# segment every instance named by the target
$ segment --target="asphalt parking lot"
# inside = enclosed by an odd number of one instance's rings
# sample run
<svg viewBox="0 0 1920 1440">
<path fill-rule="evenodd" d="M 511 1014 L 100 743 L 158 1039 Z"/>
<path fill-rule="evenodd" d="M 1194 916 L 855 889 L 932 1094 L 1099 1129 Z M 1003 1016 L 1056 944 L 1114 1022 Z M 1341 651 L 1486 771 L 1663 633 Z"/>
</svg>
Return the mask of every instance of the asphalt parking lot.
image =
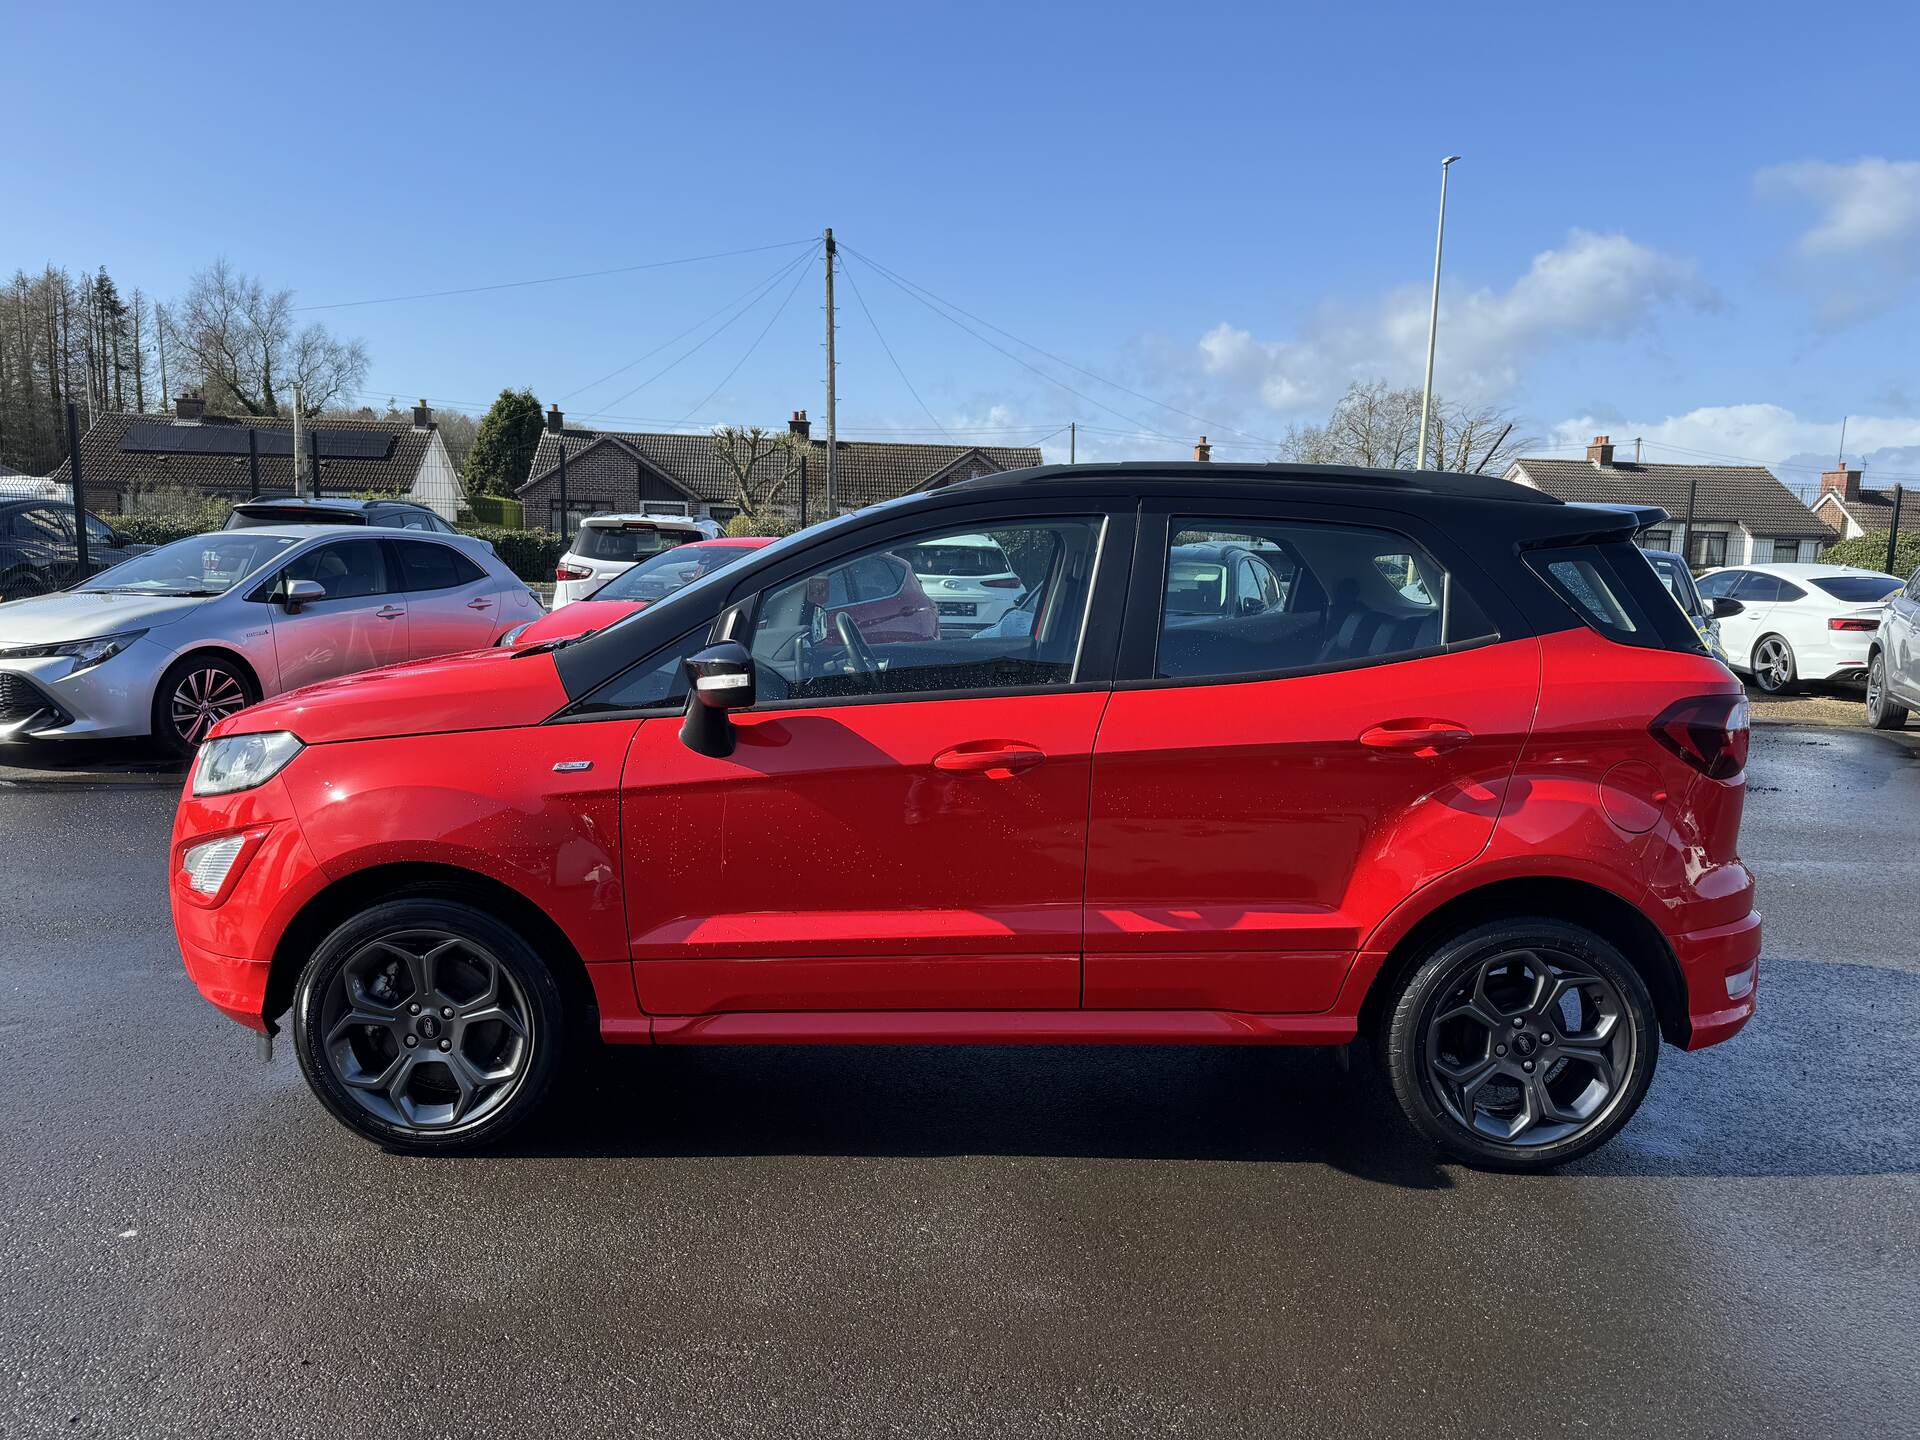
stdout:
<svg viewBox="0 0 1920 1440">
<path fill-rule="evenodd" d="M 1760 1018 L 1730 1045 L 1692 1056 L 1665 1049 L 1650 1101 L 1613 1146 L 1555 1177 L 1514 1180 L 1442 1165 L 1403 1128 L 1381 1084 L 1318 1053 L 1219 1049 L 787 1049 L 613 1053 L 577 1092 L 575 1114 L 485 1159 L 394 1158 L 349 1137 L 306 1094 L 289 1051 L 260 1067 L 249 1036 L 199 1000 L 178 964 L 162 899 L 164 844 L 178 782 L 122 766 L 112 784 L 0 783 L 0 1435 L 930 1434 L 1913 1434 L 1920 1395 L 1920 848 L 1920 757 L 1867 731 L 1771 726 L 1756 731 L 1743 851 L 1760 876 L 1769 929 Z"/>
</svg>

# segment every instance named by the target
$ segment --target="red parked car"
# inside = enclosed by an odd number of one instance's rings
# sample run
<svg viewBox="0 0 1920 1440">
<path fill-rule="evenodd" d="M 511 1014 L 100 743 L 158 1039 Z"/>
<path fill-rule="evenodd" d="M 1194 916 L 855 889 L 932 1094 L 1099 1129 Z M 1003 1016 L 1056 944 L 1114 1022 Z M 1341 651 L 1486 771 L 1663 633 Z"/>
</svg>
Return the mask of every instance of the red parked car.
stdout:
<svg viewBox="0 0 1920 1440">
<path fill-rule="evenodd" d="M 1581 508 L 1494 478 L 1305 467 L 1129 465 L 1046 469 L 982 478 L 838 519 L 772 545 L 591 637 L 376 671 L 272 699 L 224 721 L 198 755 L 172 837 L 172 910 L 190 974 L 216 1007 L 269 1036 L 288 1010 L 299 1062 L 321 1102 L 358 1133 L 395 1148 L 434 1152 L 489 1141 L 528 1116 L 582 1035 L 618 1043 L 1375 1043 L 1406 1116 L 1446 1153 L 1491 1168 L 1539 1170 L 1587 1152 L 1618 1131 L 1647 1094 L 1660 1042 L 1699 1049 L 1739 1031 L 1754 1011 L 1761 926 L 1737 846 L 1748 736 L 1743 696 L 1631 543 L 1659 512 Z M 986 533 L 1031 590 L 1020 624 L 946 638 L 860 599 L 901 550 Z M 1168 605 L 1174 551 L 1195 545 L 1258 564 L 1262 581 L 1210 615 Z"/>
<path fill-rule="evenodd" d="M 671 595 L 692 582 L 747 557 L 752 552 L 773 542 L 768 537 L 732 537 L 688 542 L 657 553 L 627 568 L 588 597 L 561 605 L 544 616 L 509 630 L 495 643 L 503 646 L 528 645 L 582 636 L 605 627 Z"/>
</svg>

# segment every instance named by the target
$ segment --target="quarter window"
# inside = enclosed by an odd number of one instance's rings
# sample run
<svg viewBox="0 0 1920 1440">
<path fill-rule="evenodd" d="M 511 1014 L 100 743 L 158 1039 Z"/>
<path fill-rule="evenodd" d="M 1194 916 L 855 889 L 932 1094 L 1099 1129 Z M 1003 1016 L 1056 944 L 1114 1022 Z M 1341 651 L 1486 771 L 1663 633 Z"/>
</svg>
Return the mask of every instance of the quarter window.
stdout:
<svg viewBox="0 0 1920 1440">
<path fill-rule="evenodd" d="M 1155 671 L 1160 678 L 1232 677 L 1380 662 L 1494 635 L 1496 630 L 1471 596 L 1425 550 L 1401 534 L 1357 527 L 1186 518 L 1171 521 Z"/>
<path fill-rule="evenodd" d="M 704 623 L 639 662 L 591 701 L 592 708 L 628 710 L 684 707 L 687 695 L 687 684 L 683 660 L 707 646 L 710 626 Z"/>
<path fill-rule="evenodd" d="M 756 605 L 749 642 L 760 700 L 779 702 L 969 691 L 1050 688 L 1072 683 L 1102 523 L 1090 518 L 1026 521 L 988 532 L 936 533 L 889 543 L 768 591 Z M 954 552 L 995 556 L 992 572 L 954 572 Z"/>
</svg>

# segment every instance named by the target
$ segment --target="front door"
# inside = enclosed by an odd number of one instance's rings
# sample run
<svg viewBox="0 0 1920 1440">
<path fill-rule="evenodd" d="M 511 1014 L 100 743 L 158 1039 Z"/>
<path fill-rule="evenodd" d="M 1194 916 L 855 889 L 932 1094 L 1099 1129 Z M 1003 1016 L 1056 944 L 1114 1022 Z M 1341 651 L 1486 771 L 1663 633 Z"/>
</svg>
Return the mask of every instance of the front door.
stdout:
<svg viewBox="0 0 1920 1440">
<path fill-rule="evenodd" d="M 1255 1013 L 1312 1013 L 1331 1007 L 1364 936 L 1400 899 L 1484 849 L 1531 721 L 1538 690 L 1538 644 L 1531 637 L 1504 644 L 1464 586 L 1409 535 L 1361 525 L 1179 513 L 1144 526 L 1141 565 L 1119 680 L 1102 722 L 1094 759 L 1087 888 L 1085 1006 L 1090 1009 L 1216 1009 Z M 1243 557 L 1256 556 L 1275 578 L 1278 605 L 1242 608 L 1231 578 Z"/>
<path fill-rule="evenodd" d="M 1062 1009 L 1079 1005 L 1081 918 L 1091 754 L 1106 691 L 1080 645 L 1104 522 L 1096 517 L 1010 522 L 993 530 L 1030 585 L 1049 589 L 1031 633 L 940 637 L 931 601 L 902 574 L 925 617 L 857 604 L 862 570 L 908 571 L 913 547 L 940 541 L 946 532 L 907 534 L 773 586 L 733 613 L 755 661 L 758 705 L 735 713 L 735 753 L 715 760 L 682 743 L 678 716 L 646 720 L 629 755 L 623 782 L 623 837 L 637 993 L 645 1010 L 666 1016 L 738 1011 Z M 676 659 L 705 642 L 701 633 L 641 670 L 623 704 L 645 706 L 684 696 Z"/>
<path fill-rule="evenodd" d="M 276 602 L 270 609 L 280 691 L 407 659 L 407 600 L 389 566 L 384 542 L 371 538 L 333 541 L 313 547 L 289 560 L 273 590 L 278 596 L 292 580 L 313 580 L 326 591 L 324 599 L 304 603 L 297 613 Z"/>
</svg>

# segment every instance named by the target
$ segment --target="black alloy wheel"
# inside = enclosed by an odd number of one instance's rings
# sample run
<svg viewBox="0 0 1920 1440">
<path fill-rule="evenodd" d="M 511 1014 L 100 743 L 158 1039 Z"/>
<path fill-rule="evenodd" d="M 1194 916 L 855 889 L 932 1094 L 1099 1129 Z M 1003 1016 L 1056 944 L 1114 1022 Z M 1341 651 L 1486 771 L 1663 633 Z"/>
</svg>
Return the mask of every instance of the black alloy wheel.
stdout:
<svg viewBox="0 0 1920 1440">
<path fill-rule="evenodd" d="M 1436 946 L 1406 982 L 1387 1024 L 1386 1059 L 1396 1097 L 1414 1126 L 1452 1157 L 1482 1168 L 1522 1171 L 1549 1169 L 1591 1151 L 1612 1137 L 1640 1105 L 1651 1082 L 1660 1036 L 1652 1000 L 1640 975 L 1613 945 L 1582 927 L 1543 917 L 1484 925 Z"/>
<path fill-rule="evenodd" d="M 461 902 L 421 897 L 385 902 L 347 921 L 323 941 L 296 985 L 292 1029 L 300 1066 L 316 1096 L 349 1129 L 388 1148 L 426 1153 L 477 1147 L 500 1137 L 537 1108 L 550 1086 L 564 1038 L 562 999 L 551 972 L 521 936 L 489 914 Z"/>
</svg>

